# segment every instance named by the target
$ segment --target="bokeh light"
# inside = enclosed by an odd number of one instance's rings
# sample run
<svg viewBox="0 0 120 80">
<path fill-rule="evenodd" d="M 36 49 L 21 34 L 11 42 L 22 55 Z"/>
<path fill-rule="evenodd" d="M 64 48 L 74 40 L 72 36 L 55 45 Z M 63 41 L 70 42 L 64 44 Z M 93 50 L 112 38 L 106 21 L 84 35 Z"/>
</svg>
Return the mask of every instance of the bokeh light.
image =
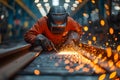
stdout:
<svg viewBox="0 0 120 80">
<path fill-rule="evenodd" d="M 100 20 L 100 25 L 103 26 L 105 25 L 105 21 L 104 20 Z"/>
<path fill-rule="evenodd" d="M 35 76 L 36 75 L 40 75 L 40 70 L 36 69 L 34 71 Z"/>
<path fill-rule="evenodd" d="M 88 31 L 88 26 L 85 26 L 83 27 L 84 31 Z"/>
<path fill-rule="evenodd" d="M 113 28 L 109 28 L 109 33 L 112 35 L 114 33 L 114 29 Z"/>
<path fill-rule="evenodd" d="M 106 76 L 106 74 L 103 74 L 99 76 L 98 80 L 104 80 Z"/>
</svg>

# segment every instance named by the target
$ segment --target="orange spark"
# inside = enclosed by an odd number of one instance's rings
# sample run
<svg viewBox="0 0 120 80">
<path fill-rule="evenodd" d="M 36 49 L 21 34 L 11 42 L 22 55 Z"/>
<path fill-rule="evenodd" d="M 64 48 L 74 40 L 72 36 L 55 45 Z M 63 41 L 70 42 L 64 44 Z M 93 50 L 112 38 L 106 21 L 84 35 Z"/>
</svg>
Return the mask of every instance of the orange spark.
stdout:
<svg viewBox="0 0 120 80">
<path fill-rule="evenodd" d="M 109 9 L 109 6 L 106 4 L 104 4 L 104 7 L 107 9 Z"/>
<path fill-rule="evenodd" d="M 113 62 L 114 61 L 110 60 L 108 62 L 109 67 L 112 67 L 113 66 Z"/>
<path fill-rule="evenodd" d="M 84 31 L 88 31 L 88 26 L 85 26 L 83 27 Z"/>
<path fill-rule="evenodd" d="M 95 0 L 91 0 L 92 3 L 95 4 Z"/>
<path fill-rule="evenodd" d="M 105 24 L 105 21 L 104 20 L 100 20 L 101 27 L 102 26 L 106 25 Z"/>
<path fill-rule="evenodd" d="M 94 41 L 96 41 L 96 36 L 93 36 L 92 39 Z"/>
<path fill-rule="evenodd" d="M 115 63 L 117 60 L 118 62 L 118 53 L 115 53 L 114 58 Z"/>
<path fill-rule="evenodd" d="M 112 53 L 111 47 L 107 47 L 109 48 L 106 48 L 107 56 L 110 57 L 111 57 Z"/>
<path fill-rule="evenodd" d="M 112 72 L 109 77 L 109 79 L 111 79 L 115 77 L 116 75 L 116 71 L 114 72 Z"/>
<path fill-rule="evenodd" d="M 65 66 L 65 69 L 68 70 L 70 69 L 70 66 L 66 65 L 68 66 Z"/>
<path fill-rule="evenodd" d="M 68 60 L 69 59 L 65 60 L 65 64 L 69 64 L 71 62 Z"/>
<path fill-rule="evenodd" d="M 40 71 L 37 69 L 35 70 L 34 71 L 35 76 L 36 75 L 40 75 Z"/>
<path fill-rule="evenodd" d="M 107 47 L 109 44 L 108 42 L 105 43 Z"/>
<path fill-rule="evenodd" d="M 35 57 L 39 56 L 40 53 L 36 53 L 35 56 Z"/>
<path fill-rule="evenodd" d="M 110 13 L 109 10 L 108 12 L 107 10 L 106 13 L 109 17 Z"/>
<path fill-rule="evenodd" d="M 78 0 L 80 4 L 81 3 L 82 3 L 83 0 Z"/>
<path fill-rule="evenodd" d="M 117 46 L 117 50 L 119 53 L 120 49 L 120 45 Z"/>
<path fill-rule="evenodd" d="M 69 70 L 70 73 L 74 72 L 74 70 L 75 69 L 71 68 Z"/>
<path fill-rule="evenodd" d="M 57 54 L 62 55 L 70 55 L 79 54 L 77 52 L 73 51 L 62 51 Z"/>
<path fill-rule="evenodd" d="M 106 76 L 106 74 L 102 74 L 98 79 L 99 80 L 104 80 Z"/>
<path fill-rule="evenodd" d="M 91 45 L 92 43 L 92 41 L 88 40 L 88 44 Z"/>
<path fill-rule="evenodd" d="M 118 39 L 119 38 L 115 37 L 114 40 L 117 41 Z"/>
<path fill-rule="evenodd" d="M 120 62 L 119 60 L 116 64 L 117 67 L 120 68 Z"/>
<path fill-rule="evenodd" d="M 109 33 L 112 35 L 114 33 L 114 29 L 113 28 L 109 28 Z"/>
<path fill-rule="evenodd" d="M 82 69 L 84 72 L 89 72 L 90 69 L 85 67 Z"/>
<path fill-rule="evenodd" d="M 75 69 L 77 71 L 81 70 L 80 69 L 80 66 L 76 66 Z"/>
</svg>

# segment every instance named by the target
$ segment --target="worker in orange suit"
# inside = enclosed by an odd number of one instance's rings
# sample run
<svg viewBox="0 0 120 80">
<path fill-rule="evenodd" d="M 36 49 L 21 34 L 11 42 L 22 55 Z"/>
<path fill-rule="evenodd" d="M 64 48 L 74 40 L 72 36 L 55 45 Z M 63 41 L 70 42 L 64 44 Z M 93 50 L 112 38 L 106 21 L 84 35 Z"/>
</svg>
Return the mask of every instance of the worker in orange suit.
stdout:
<svg viewBox="0 0 120 80">
<path fill-rule="evenodd" d="M 50 51 L 54 49 L 53 46 L 54 45 L 57 49 L 61 47 L 63 44 L 66 45 L 70 44 L 71 42 L 72 41 L 76 43 L 79 42 L 80 38 L 82 34 L 82 29 L 81 25 L 71 18 L 68 14 L 63 6 L 52 6 L 49 11 L 49 13 L 45 16 L 41 18 L 34 24 L 32 28 L 25 33 L 24 37 L 25 41 L 32 44 L 32 45 L 39 46 L 39 45 L 42 46 L 43 49 L 46 50 Z"/>
</svg>

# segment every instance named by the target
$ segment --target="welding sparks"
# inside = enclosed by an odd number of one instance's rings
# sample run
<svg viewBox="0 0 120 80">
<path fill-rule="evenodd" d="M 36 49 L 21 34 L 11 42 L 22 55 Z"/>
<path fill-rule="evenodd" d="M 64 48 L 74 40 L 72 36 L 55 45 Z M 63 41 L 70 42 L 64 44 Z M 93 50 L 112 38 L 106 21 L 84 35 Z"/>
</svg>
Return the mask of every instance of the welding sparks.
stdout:
<svg viewBox="0 0 120 80">
<path fill-rule="evenodd" d="M 73 51 L 62 51 L 57 54 L 62 55 L 72 55 L 79 54 L 77 52 Z"/>
<path fill-rule="evenodd" d="M 69 47 L 65 47 L 62 49 L 61 50 L 57 55 L 59 55 L 60 62 L 58 62 L 54 65 L 57 67 L 60 66 L 61 59 L 64 62 L 65 68 L 68 72 L 73 73 L 76 71 L 82 71 L 83 73 L 90 74 L 96 73 L 97 74 L 103 74 L 97 79 L 102 80 L 103 80 L 107 78 L 108 74 L 105 72 L 113 72 L 109 75 L 109 79 L 117 78 L 119 78 L 115 76 L 117 76 L 117 72 L 114 72 L 119 68 L 120 68 L 119 54 L 117 52 L 113 52 L 112 48 L 111 47 L 107 47 L 106 49 L 94 47 L 95 46 L 83 44 L 81 42 L 78 47 L 74 45 Z M 119 48 L 120 46 L 118 45 L 117 50 L 118 52 L 120 48 Z"/>
<path fill-rule="evenodd" d="M 66 64 L 66 65 L 65 69 L 69 71 L 67 72 L 70 72 L 71 73 L 75 71 L 80 71 L 78 70 L 82 69 L 82 71 L 86 73 L 90 72 L 91 74 L 90 69 L 90 67 L 84 67 L 87 65 L 91 66 L 92 68 L 93 66 L 93 71 L 96 71 L 94 72 L 98 74 L 101 73 L 105 73 L 105 70 L 98 66 L 97 63 L 98 61 L 95 63 L 87 58 L 82 54 L 85 54 L 87 52 L 80 50 L 80 52 L 78 51 L 70 50 L 72 51 L 67 50 L 69 51 L 62 51 L 59 53 L 57 54 L 59 55 L 63 55 L 67 56 L 65 60 L 64 58 L 64 64 Z M 76 63 L 76 67 L 75 65 Z"/>
<path fill-rule="evenodd" d="M 36 69 L 34 71 L 35 76 L 36 75 L 40 75 L 40 70 Z"/>
<path fill-rule="evenodd" d="M 104 80 L 106 76 L 106 74 L 102 74 L 98 79 L 99 80 Z"/>
</svg>

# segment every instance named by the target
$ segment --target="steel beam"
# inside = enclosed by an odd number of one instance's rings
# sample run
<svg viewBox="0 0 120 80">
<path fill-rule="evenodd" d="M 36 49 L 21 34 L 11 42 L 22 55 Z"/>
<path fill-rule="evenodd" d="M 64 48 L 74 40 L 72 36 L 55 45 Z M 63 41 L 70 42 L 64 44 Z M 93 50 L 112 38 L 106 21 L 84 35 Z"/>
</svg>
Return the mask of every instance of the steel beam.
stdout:
<svg viewBox="0 0 120 80">
<path fill-rule="evenodd" d="M 22 0 L 15 0 L 15 2 L 23 8 L 34 20 L 37 20 L 37 18 L 34 14 L 25 4 L 25 2 L 24 4 Z"/>
<path fill-rule="evenodd" d="M 0 4 L 1 3 L 10 9 L 14 11 L 12 12 L 15 12 L 15 9 L 11 6 L 8 4 L 6 0 L 0 0 Z"/>
</svg>

